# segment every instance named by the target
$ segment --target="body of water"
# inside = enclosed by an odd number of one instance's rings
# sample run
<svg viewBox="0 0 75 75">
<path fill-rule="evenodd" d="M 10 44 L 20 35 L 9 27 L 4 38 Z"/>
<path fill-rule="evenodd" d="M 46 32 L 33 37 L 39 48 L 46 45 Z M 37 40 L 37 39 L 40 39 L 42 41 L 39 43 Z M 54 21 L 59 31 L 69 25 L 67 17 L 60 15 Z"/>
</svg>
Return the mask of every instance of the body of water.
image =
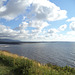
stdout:
<svg viewBox="0 0 75 75">
<path fill-rule="evenodd" d="M 17 55 L 28 57 L 29 58 L 37 61 L 44 64 L 47 63 L 51 63 L 55 65 L 64 66 L 69 65 L 67 66 L 75 67 L 75 43 L 73 42 L 74 43 L 70 42 L 52 42 L 50 43 L 30 43 L 16 44 L 0 44 L 0 49 L 2 50 L 6 50 L 12 53 L 19 54 Z"/>
</svg>

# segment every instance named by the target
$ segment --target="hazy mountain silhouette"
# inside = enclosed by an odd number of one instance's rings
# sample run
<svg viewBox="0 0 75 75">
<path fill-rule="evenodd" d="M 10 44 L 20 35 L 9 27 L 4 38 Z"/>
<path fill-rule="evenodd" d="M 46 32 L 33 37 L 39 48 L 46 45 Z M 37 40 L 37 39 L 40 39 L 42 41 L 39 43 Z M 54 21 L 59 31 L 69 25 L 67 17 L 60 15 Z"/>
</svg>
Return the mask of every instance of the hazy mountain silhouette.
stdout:
<svg viewBox="0 0 75 75">
<path fill-rule="evenodd" d="M 0 44 L 17 44 L 21 42 L 22 41 L 17 40 L 7 39 L 0 39 Z"/>
</svg>

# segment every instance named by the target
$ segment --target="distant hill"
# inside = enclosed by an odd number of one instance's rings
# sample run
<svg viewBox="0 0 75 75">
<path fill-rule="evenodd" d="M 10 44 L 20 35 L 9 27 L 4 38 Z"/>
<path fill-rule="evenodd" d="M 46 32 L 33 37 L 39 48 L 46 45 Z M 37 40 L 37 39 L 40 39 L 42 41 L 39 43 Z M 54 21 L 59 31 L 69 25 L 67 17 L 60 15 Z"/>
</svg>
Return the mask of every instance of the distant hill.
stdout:
<svg viewBox="0 0 75 75">
<path fill-rule="evenodd" d="M 21 42 L 19 40 L 15 40 L 9 39 L 0 39 L 0 42 Z"/>
<path fill-rule="evenodd" d="M 70 43 L 70 41 L 23 41 L 10 39 L 0 39 L 0 44 L 15 44 L 28 43 Z"/>
<path fill-rule="evenodd" d="M 21 42 L 22 41 L 17 40 L 7 39 L 0 39 L 0 44 L 14 44 L 12 43 L 16 44 L 15 43 L 17 44 Z"/>
</svg>

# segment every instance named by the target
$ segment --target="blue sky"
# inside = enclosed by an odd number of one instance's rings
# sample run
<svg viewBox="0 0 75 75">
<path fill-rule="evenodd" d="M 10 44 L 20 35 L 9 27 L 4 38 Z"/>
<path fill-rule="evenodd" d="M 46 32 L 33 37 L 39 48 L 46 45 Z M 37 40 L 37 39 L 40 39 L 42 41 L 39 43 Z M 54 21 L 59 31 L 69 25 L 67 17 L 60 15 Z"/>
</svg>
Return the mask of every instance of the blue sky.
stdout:
<svg viewBox="0 0 75 75">
<path fill-rule="evenodd" d="M 73 0 L 0 0 L 0 39 L 10 39 L 26 41 L 75 41 L 75 11 L 74 9 L 75 5 L 75 1 Z"/>
</svg>

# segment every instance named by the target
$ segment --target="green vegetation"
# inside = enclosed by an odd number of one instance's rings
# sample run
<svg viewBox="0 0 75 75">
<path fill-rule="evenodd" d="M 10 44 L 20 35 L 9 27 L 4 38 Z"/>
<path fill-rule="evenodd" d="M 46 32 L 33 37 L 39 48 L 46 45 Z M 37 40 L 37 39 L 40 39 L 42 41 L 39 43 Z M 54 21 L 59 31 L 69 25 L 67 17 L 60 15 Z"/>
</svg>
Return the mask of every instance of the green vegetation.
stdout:
<svg viewBox="0 0 75 75">
<path fill-rule="evenodd" d="M 12 54 L 8 52 L 4 51 L 0 51 L 0 75 L 75 75 L 75 68 L 67 67 L 69 66 L 61 67 L 54 65 L 49 64 L 43 65 L 33 60 L 31 60 L 22 56 L 19 56 L 15 54 Z"/>
</svg>

